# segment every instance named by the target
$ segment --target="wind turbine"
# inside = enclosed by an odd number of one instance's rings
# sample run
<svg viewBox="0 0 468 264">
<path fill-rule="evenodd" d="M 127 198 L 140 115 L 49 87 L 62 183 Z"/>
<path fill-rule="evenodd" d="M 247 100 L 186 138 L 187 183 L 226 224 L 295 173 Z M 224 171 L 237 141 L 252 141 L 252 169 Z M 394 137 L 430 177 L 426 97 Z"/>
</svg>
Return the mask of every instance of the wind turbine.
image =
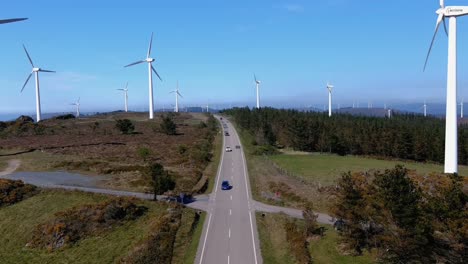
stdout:
<svg viewBox="0 0 468 264">
<path fill-rule="evenodd" d="M 428 116 L 427 115 L 427 105 L 425 100 L 424 102 L 423 108 L 424 112 L 424 117 Z"/>
<path fill-rule="evenodd" d="M 22 92 L 30 79 L 34 72 L 35 77 L 36 97 L 36 120 L 38 123 L 41 119 L 41 109 L 40 100 L 39 79 L 39 72 L 46 72 L 55 73 L 55 71 L 45 70 L 38 67 L 35 67 L 31 58 L 29 54 L 24 45 L 23 46 L 24 50 L 32 67 L 32 71 L 27 78 L 22 88 L 20 93 L 22 93 Z"/>
<path fill-rule="evenodd" d="M 445 31 L 448 36 L 448 56 L 447 79 L 446 115 L 445 151 L 444 173 L 458 173 L 458 156 L 457 107 L 457 25 L 456 21 L 458 16 L 463 16 L 468 14 L 468 6 L 453 6 L 445 7 L 444 0 L 440 0 L 440 7 L 436 12 L 438 15 L 435 30 L 426 58 L 423 70 L 425 70 L 435 38 L 441 23 L 443 22 Z M 449 28 L 448 33 L 445 21 L 445 17 L 449 17 Z"/>
<path fill-rule="evenodd" d="M 153 38 L 153 34 L 152 32 L 150 41 L 146 59 L 144 60 L 138 61 L 125 66 L 123 67 L 128 67 L 142 63 L 147 62 L 148 64 L 149 87 L 149 119 L 153 119 L 154 117 L 154 113 L 153 92 L 153 87 L 152 72 L 154 72 L 158 78 L 162 81 L 161 77 L 159 75 L 156 70 L 152 65 L 152 64 L 155 60 L 156 59 L 150 57 L 151 53 L 152 43 Z"/>
<path fill-rule="evenodd" d="M 463 113 L 464 109 L 464 98 L 462 98 L 460 105 L 461 110 L 460 114 L 460 118 L 463 119 L 464 117 L 464 111 Z"/>
<path fill-rule="evenodd" d="M 6 19 L 0 20 L 0 24 L 4 24 L 16 22 L 26 20 L 29 18 L 15 18 L 13 19 Z"/>
<path fill-rule="evenodd" d="M 70 104 L 76 106 L 76 118 L 79 118 L 80 114 L 80 98 L 78 98 L 77 102 Z"/>
<path fill-rule="evenodd" d="M 261 82 L 262 81 L 257 80 L 256 76 L 254 73 L 254 78 L 256 86 L 256 108 L 259 109 L 260 107 L 259 92 L 259 86 Z"/>
<path fill-rule="evenodd" d="M 327 82 L 327 87 L 329 94 L 328 103 L 328 107 L 329 117 L 331 117 L 332 113 L 332 89 L 335 87 Z"/>
<path fill-rule="evenodd" d="M 184 97 L 180 94 L 179 89 L 179 84 L 177 80 L 177 83 L 176 90 L 169 92 L 171 93 L 175 93 L 176 102 L 175 107 L 175 111 L 176 113 L 179 112 L 179 107 L 178 98 L 179 96 L 183 98 Z"/>
<path fill-rule="evenodd" d="M 124 92 L 125 104 L 125 112 L 128 112 L 128 83 L 127 81 L 125 88 L 121 89 L 116 89 Z"/>
<path fill-rule="evenodd" d="M 388 118 L 391 118 L 392 114 L 392 110 L 391 109 L 387 109 L 387 112 Z"/>
</svg>

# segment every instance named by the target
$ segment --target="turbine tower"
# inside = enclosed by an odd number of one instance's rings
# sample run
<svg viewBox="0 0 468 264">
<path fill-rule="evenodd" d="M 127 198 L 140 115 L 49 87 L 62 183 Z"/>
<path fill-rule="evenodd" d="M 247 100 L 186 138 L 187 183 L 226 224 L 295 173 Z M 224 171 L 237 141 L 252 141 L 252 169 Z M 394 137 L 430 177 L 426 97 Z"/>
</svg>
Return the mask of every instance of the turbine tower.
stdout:
<svg viewBox="0 0 468 264">
<path fill-rule="evenodd" d="M 39 122 L 41 119 L 41 109 L 40 100 L 39 79 L 39 72 L 46 72 L 55 73 L 55 71 L 45 70 L 38 67 L 35 67 L 31 58 L 29 54 L 24 45 L 23 46 L 24 50 L 32 67 L 32 71 L 27 78 L 22 88 L 20 93 L 22 92 L 30 79 L 34 73 L 35 77 L 36 97 L 36 122 Z"/>
<path fill-rule="evenodd" d="M 148 64 L 149 87 L 149 119 L 153 119 L 154 117 L 154 113 L 153 92 L 153 87 L 152 72 L 154 72 L 158 78 L 162 81 L 161 77 L 159 75 L 156 70 L 152 65 L 152 64 L 155 60 L 156 59 L 150 57 L 151 53 L 152 43 L 153 38 L 153 34 L 152 32 L 150 41 L 146 59 L 144 60 L 138 61 L 125 66 L 123 67 L 128 67 L 142 63 L 147 62 Z"/>
<path fill-rule="evenodd" d="M 26 20 L 29 18 L 15 18 L 13 19 L 6 19 L 0 20 L 0 24 L 4 24 L 16 22 Z"/>
<path fill-rule="evenodd" d="M 328 107 L 329 117 L 331 117 L 332 113 L 332 89 L 335 87 L 327 82 L 327 87 L 329 94 L 328 103 Z"/>
<path fill-rule="evenodd" d="M 77 102 L 70 104 L 76 106 L 76 118 L 79 118 L 80 114 L 80 98 L 78 98 Z"/>
<path fill-rule="evenodd" d="M 261 82 L 258 80 L 257 79 L 255 74 L 254 73 L 254 78 L 256 86 L 256 108 L 259 109 L 260 107 L 259 92 L 259 86 Z"/>
<path fill-rule="evenodd" d="M 125 88 L 121 89 L 116 89 L 124 92 L 125 106 L 125 112 L 128 112 L 128 83 L 127 81 Z"/>
<path fill-rule="evenodd" d="M 425 100 L 424 103 L 423 107 L 424 113 L 424 117 L 427 117 L 427 105 Z"/>
<path fill-rule="evenodd" d="M 441 23 L 443 22 L 445 31 L 448 36 L 448 58 L 447 81 L 446 114 L 445 152 L 444 173 L 458 173 L 458 158 L 457 109 L 457 27 L 457 17 L 467 15 L 468 13 L 468 6 L 453 6 L 445 7 L 444 0 L 440 0 L 440 7 L 436 12 L 438 15 L 435 30 L 426 58 L 423 70 L 425 70 L 430 53 L 436 36 Z M 449 17 L 449 31 L 447 32 L 445 17 Z"/>
<path fill-rule="evenodd" d="M 460 114 L 460 118 L 463 119 L 464 117 L 464 111 L 463 113 L 464 109 L 464 98 L 462 98 L 460 105 L 461 110 Z"/>
<path fill-rule="evenodd" d="M 179 107 L 178 98 L 179 96 L 183 98 L 184 97 L 180 94 L 179 89 L 179 84 L 177 80 L 177 83 L 176 90 L 169 92 L 171 93 L 175 93 L 176 102 L 175 107 L 175 112 L 178 113 L 179 111 Z"/>
</svg>

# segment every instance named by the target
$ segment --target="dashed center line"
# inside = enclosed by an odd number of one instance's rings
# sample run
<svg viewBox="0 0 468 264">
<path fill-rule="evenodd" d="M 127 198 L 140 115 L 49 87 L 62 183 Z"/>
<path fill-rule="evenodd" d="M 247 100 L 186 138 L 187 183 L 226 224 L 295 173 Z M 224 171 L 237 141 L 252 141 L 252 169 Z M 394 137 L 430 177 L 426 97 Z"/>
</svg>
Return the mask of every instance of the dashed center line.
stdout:
<svg viewBox="0 0 468 264">
<path fill-rule="evenodd" d="M 231 236 L 231 229 L 229 227 L 229 234 L 228 235 L 230 239 Z"/>
<path fill-rule="evenodd" d="M 232 200 L 232 194 L 230 197 L 230 200 Z"/>
<path fill-rule="evenodd" d="M 229 212 L 229 215 L 232 215 L 232 210 L 230 208 Z"/>
</svg>

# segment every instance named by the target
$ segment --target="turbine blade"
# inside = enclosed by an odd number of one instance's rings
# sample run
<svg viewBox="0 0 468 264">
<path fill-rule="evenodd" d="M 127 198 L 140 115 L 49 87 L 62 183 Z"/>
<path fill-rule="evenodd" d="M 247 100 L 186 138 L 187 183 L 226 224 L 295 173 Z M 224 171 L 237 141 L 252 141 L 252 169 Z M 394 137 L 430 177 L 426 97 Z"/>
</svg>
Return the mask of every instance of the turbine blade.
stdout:
<svg viewBox="0 0 468 264">
<path fill-rule="evenodd" d="M 147 54 L 147 58 L 149 58 L 151 53 L 152 44 L 153 36 L 153 32 L 152 32 L 149 46 Z"/>
<path fill-rule="evenodd" d="M 125 88 L 125 91 L 126 89 L 127 91 L 128 83 L 127 81 Z"/>
<path fill-rule="evenodd" d="M 177 90 L 177 94 L 181 97 L 183 98 L 183 97 Z"/>
<path fill-rule="evenodd" d="M 25 52 L 27 56 L 29 61 L 30 61 L 31 66 L 34 68 L 34 65 L 32 60 L 24 44 L 23 43 L 23 47 Z"/>
<path fill-rule="evenodd" d="M 31 78 L 33 73 L 31 72 L 29 76 L 27 78 L 20 92 L 21 94 L 22 92 L 30 79 Z"/>
<path fill-rule="evenodd" d="M 147 61 L 144 60 L 140 60 L 142 61 L 139 61 L 129 64 L 123 67 L 128 67 L 138 64 L 139 64 Z"/>
<path fill-rule="evenodd" d="M 162 80 L 161 78 L 153 66 L 151 64 L 151 67 L 153 71 L 162 82 Z"/>
<path fill-rule="evenodd" d="M 124 89 L 115 89 L 117 90 L 124 91 Z"/>
<path fill-rule="evenodd" d="M 445 15 L 442 20 L 443 22 L 445 32 L 448 37 L 448 32 L 445 19 Z"/>
<path fill-rule="evenodd" d="M 441 8 L 445 8 L 444 0 L 440 0 L 440 6 Z"/>
<path fill-rule="evenodd" d="M 41 69 L 38 71 L 43 72 L 56 73 L 56 71 L 46 70 Z"/>
<path fill-rule="evenodd" d="M 29 18 L 15 18 L 13 19 L 6 19 L 0 20 L 0 24 L 3 24 L 15 22 L 26 20 Z"/>
<path fill-rule="evenodd" d="M 443 18 L 443 14 L 439 15 L 436 26 L 434 34 L 428 51 L 425 62 L 423 69 L 423 71 L 425 71 L 430 54 L 432 49 L 433 45 L 434 42 L 441 22 Z"/>
<path fill-rule="evenodd" d="M 257 84 L 257 79 L 255 73 L 254 75 L 254 79 Z"/>
</svg>

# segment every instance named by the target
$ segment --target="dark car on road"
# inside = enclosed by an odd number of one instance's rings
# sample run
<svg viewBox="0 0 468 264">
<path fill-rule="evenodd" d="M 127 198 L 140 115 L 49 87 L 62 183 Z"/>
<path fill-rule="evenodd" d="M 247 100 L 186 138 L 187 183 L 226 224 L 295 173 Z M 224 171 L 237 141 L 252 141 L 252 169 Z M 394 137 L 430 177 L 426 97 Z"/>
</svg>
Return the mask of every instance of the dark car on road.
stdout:
<svg viewBox="0 0 468 264">
<path fill-rule="evenodd" d="M 221 189 L 224 190 L 228 190 L 232 189 L 232 187 L 229 183 L 229 181 L 223 181 L 221 185 Z"/>
<path fill-rule="evenodd" d="M 225 136 L 229 136 L 229 133 L 227 132 L 225 132 Z"/>
</svg>

